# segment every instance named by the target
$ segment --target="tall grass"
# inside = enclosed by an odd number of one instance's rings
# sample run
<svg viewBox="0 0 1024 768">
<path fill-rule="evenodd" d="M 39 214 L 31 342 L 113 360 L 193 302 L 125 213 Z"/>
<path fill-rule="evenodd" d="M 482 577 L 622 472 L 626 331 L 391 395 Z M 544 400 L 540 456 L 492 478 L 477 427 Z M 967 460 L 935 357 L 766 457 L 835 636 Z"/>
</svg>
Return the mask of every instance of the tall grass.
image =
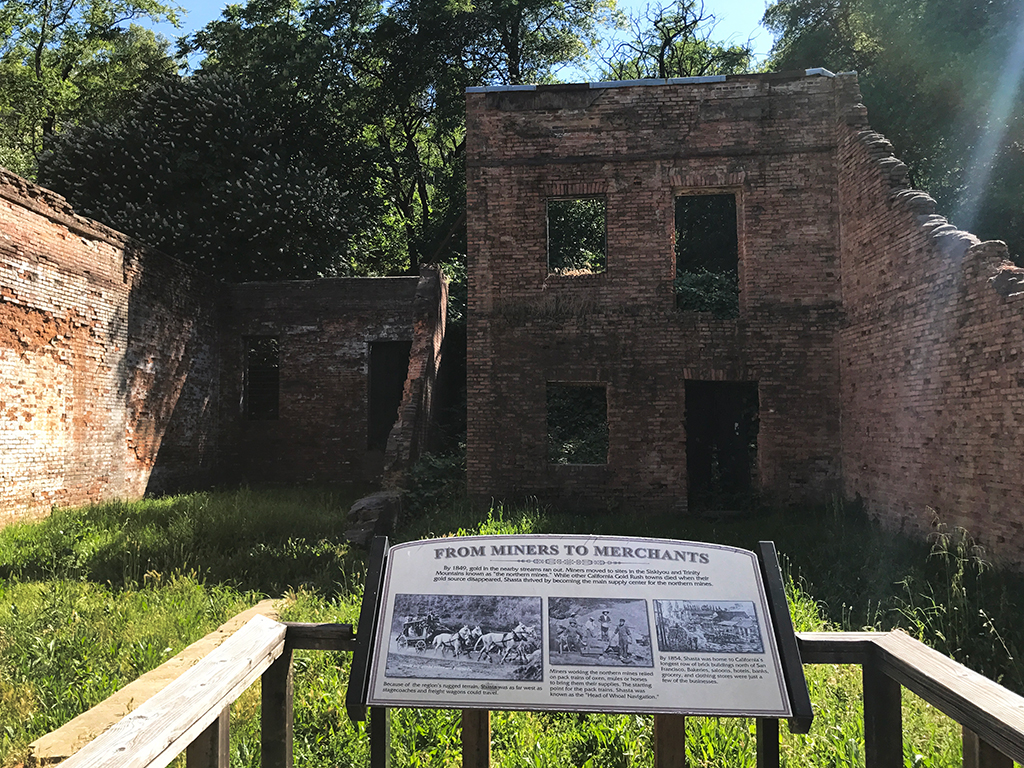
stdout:
<svg viewBox="0 0 1024 768">
<path fill-rule="evenodd" d="M 139 675 L 155 667 L 256 601 L 254 595 L 242 594 L 228 587 L 202 585 L 192 575 L 177 575 L 166 579 L 154 573 L 137 588 L 121 589 L 89 582 L 54 579 L 43 582 L 0 581 L 0 760 L 5 766 L 24 759 L 27 744 L 95 705 Z"/>
<path fill-rule="evenodd" d="M 203 493 L 130 503 L 117 502 L 70 510 L 57 510 L 43 521 L 9 526 L 0 531 L 0 764 L 13 764 L 22 758 L 28 743 L 103 700 L 142 673 L 152 669 L 266 594 L 280 596 L 290 589 L 314 590 L 328 603 L 333 595 L 351 595 L 351 584 L 361 580 L 362 560 L 343 540 L 345 514 L 360 489 L 321 489 L 252 491 L 244 488 L 230 492 Z"/>
<path fill-rule="evenodd" d="M 317 490 L 255 492 L 243 490 L 59 511 L 43 522 L 0 530 L 0 760 L 7 766 L 20 759 L 26 744 L 166 658 L 260 596 L 289 594 L 286 620 L 356 622 L 363 570 L 362 554 L 343 542 L 344 515 L 356 492 Z M 440 460 L 425 472 L 439 475 L 412 497 L 414 510 L 394 537 L 399 540 L 458 534 L 595 533 L 696 539 L 753 548 L 758 540 L 773 539 L 785 561 L 792 614 L 798 630 L 901 627 L 1020 690 L 1016 660 L 1019 580 L 991 569 L 963 532 L 940 530 L 931 545 L 895 537 L 837 503 L 826 509 L 764 513 L 744 520 L 566 515 L 537 504 L 497 505 L 481 516 L 464 501 L 457 457 Z M 501 712 L 491 718 L 496 766 L 650 766 L 651 717 Z M 343 704 L 350 660 L 348 654 L 297 652 L 295 662 L 295 763 L 310 766 L 363 766 L 369 758 L 366 728 L 349 722 Z M 863 766 L 860 676 L 856 667 L 805 667 L 817 716 L 809 736 L 783 735 L 782 753 L 785 764 Z M 460 760 L 458 712 L 395 709 L 392 727 L 392 759 L 397 766 L 451 766 Z M 690 718 L 687 722 L 687 756 L 692 766 L 754 766 L 754 723 L 744 719 Z M 904 694 L 905 763 L 912 768 L 959 764 L 959 733 L 956 725 L 916 698 Z M 240 697 L 232 713 L 232 766 L 259 765 L 258 685 Z"/>
<path fill-rule="evenodd" d="M 54 579 L 86 580 L 120 586 L 140 584 L 146 573 L 194 572 L 205 581 L 277 595 L 308 585 L 329 594 L 347 591 L 352 567 L 362 567 L 343 539 L 348 508 L 359 495 L 359 489 L 277 489 L 254 491 L 243 487 L 235 491 L 200 493 L 134 502 L 113 502 L 76 509 L 58 509 L 41 522 L 9 526 L 0 533 L 0 578 L 23 580 Z"/>
</svg>

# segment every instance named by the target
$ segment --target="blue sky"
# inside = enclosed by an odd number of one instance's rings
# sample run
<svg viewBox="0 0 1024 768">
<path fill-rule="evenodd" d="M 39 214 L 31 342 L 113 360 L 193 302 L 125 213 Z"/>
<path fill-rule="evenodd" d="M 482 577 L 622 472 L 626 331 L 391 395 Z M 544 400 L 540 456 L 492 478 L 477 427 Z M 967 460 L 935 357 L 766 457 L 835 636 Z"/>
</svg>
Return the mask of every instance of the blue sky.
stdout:
<svg viewBox="0 0 1024 768">
<path fill-rule="evenodd" d="M 772 43 L 772 35 L 759 24 L 766 6 L 766 0 L 705 0 L 705 10 L 715 16 L 717 20 L 713 37 L 719 40 L 740 43 L 750 40 L 759 59 L 764 58 L 770 50 Z M 181 28 L 176 30 L 168 24 L 155 27 L 157 31 L 171 38 L 192 32 L 218 17 L 222 8 L 227 4 L 224 0 L 177 0 L 187 13 Z M 644 0 L 619 0 L 619 8 L 628 13 L 635 13 L 643 9 L 648 3 Z"/>
</svg>

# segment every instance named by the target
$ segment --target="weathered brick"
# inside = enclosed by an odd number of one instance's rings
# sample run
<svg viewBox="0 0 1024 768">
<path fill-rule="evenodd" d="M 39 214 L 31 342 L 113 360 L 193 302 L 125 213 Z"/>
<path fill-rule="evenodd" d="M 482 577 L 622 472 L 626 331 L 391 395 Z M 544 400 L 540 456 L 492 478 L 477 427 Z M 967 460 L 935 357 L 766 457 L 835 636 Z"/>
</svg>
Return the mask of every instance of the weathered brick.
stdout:
<svg viewBox="0 0 1024 768">
<path fill-rule="evenodd" d="M 44 513 L 54 505 L 72 505 L 239 481 L 379 481 L 386 461 L 394 483 L 426 443 L 444 328 L 445 283 L 429 269 L 419 278 L 341 279 L 224 285 L 157 251 L 75 213 L 62 198 L 0 169 L 0 512 L 7 520 Z M 369 342 L 406 339 L 414 345 L 398 421 L 389 438 L 387 455 L 367 449 L 367 375 Z M 281 340 L 281 417 L 273 421 L 247 421 L 242 411 L 244 336 L 275 335 Z"/>
<path fill-rule="evenodd" d="M 906 170 L 883 137 L 870 131 L 855 76 L 732 76 L 723 82 L 467 93 L 467 183 L 470 293 L 468 466 L 470 491 L 479 498 L 532 496 L 624 510 L 686 508 L 685 380 L 756 381 L 760 403 L 757 479 L 763 491 L 781 501 L 825 501 L 836 492 L 864 500 L 868 512 L 895 527 L 927 531 L 933 508 L 946 524 L 965 526 L 999 556 L 1024 563 L 1024 531 L 1017 500 L 1024 495 L 1024 331 L 1020 318 L 1024 273 L 1008 264 L 1003 244 L 983 242 L 948 225 L 925 194 L 907 189 Z M 674 310 L 673 201 L 678 192 L 734 191 L 739 231 L 740 314 L 736 321 Z M 607 466 L 568 468 L 547 463 L 544 385 L 550 381 L 606 384 L 610 440 Z M 604 193 L 607 203 L 607 271 L 573 278 L 547 274 L 545 198 L 587 192 Z"/>
</svg>

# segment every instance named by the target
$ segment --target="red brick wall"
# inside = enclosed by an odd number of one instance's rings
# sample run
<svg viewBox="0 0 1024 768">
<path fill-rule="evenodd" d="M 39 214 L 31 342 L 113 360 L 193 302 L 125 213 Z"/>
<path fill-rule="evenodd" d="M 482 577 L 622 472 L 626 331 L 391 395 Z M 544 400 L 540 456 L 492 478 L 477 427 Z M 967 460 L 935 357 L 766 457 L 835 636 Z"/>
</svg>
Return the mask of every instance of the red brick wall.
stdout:
<svg viewBox="0 0 1024 768">
<path fill-rule="evenodd" d="M 432 428 L 435 422 L 435 400 L 446 328 L 448 291 L 447 282 L 439 272 L 430 268 L 422 268 L 413 305 L 414 317 L 408 375 L 405 383 L 397 421 L 388 437 L 385 461 L 385 484 L 393 487 L 404 485 L 406 472 L 423 452 L 431 449 Z"/>
<path fill-rule="evenodd" d="M 469 93 L 467 99 L 467 182 L 469 255 L 468 465 L 470 492 L 478 497 L 533 495 L 602 507 L 681 509 L 686 507 L 686 438 L 683 428 L 685 378 L 758 382 L 760 405 L 758 476 L 764 492 L 784 500 L 828 497 L 839 482 L 839 377 L 835 338 L 841 322 L 833 83 L 826 77 L 747 76 L 709 83 L 598 88 L 579 86 Z M 740 249 L 740 317 L 720 321 L 706 314 L 679 312 L 674 307 L 674 196 L 683 191 L 730 191 L 736 194 Z M 608 396 L 609 446 L 607 466 L 549 465 L 546 454 L 545 386 L 547 381 L 605 384 Z M 604 194 L 607 213 L 607 270 L 602 274 L 567 277 L 547 273 L 545 203 L 548 197 Z"/>
<path fill-rule="evenodd" d="M 224 371 L 225 422 L 231 424 L 232 458 L 224 465 L 228 477 L 252 481 L 313 482 L 380 481 L 386 457 L 380 452 L 367 450 L 369 344 L 376 341 L 415 341 L 402 409 L 408 427 L 393 431 L 388 448 L 407 462 L 418 455 L 417 413 L 429 419 L 433 382 L 440 359 L 439 344 L 444 330 L 441 302 L 443 285 L 436 272 L 426 270 L 422 277 L 374 278 L 347 278 L 230 285 Z M 245 336 L 276 336 L 280 346 L 280 410 L 278 420 L 248 421 L 241 412 Z"/>
<path fill-rule="evenodd" d="M 868 511 L 894 527 L 926 532 L 936 518 L 948 526 L 964 526 L 998 557 L 1024 562 L 1024 533 L 1019 509 L 1024 489 L 1024 272 L 1007 263 L 1005 245 L 997 242 L 980 243 L 973 235 L 959 231 L 935 213 L 934 201 L 908 187 L 905 169 L 892 155 L 892 146 L 869 128 L 854 77 L 840 76 L 839 157 L 843 284 L 847 324 L 841 334 L 843 467 L 845 495 L 862 498 Z"/>
<path fill-rule="evenodd" d="M 96 222 L 75 215 L 64 199 L 0 169 L 0 522 L 47 512 L 54 504 L 71 505 L 236 482 L 380 481 L 385 457 L 367 450 L 367 352 L 372 340 L 413 340 L 413 353 L 401 411 L 402 419 L 387 448 L 396 477 L 418 456 L 428 433 L 444 323 L 445 285 L 437 273 L 426 269 L 420 278 L 347 279 L 223 285 Z M 242 412 L 243 338 L 248 335 L 277 335 L 281 343 L 281 417 L 274 421 L 248 421 Z"/>
<path fill-rule="evenodd" d="M 212 312 L 217 285 L 169 258 L 95 222 L 76 216 L 63 199 L 0 169 L 0 514 L 12 517 L 43 512 L 51 506 L 141 495 L 152 483 L 197 482 L 210 467 L 216 446 L 213 409 L 203 410 L 198 404 L 216 400 L 217 345 Z"/>
</svg>

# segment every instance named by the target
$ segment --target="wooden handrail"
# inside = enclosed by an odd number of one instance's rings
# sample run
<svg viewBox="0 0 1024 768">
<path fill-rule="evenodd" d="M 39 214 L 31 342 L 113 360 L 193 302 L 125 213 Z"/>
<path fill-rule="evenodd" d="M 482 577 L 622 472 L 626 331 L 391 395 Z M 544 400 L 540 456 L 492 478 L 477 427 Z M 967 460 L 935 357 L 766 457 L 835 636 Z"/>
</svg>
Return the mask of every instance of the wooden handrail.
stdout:
<svg viewBox="0 0 1024 768">
<path fill-rule="evenodd" d="M 62 768 L 163 768 L 197 739 L 215 730 L 219 733 L 223 714 L 229 705 L 265 671 L 284 652 L 286 625 L 258 615 L 201 661 L 62 764 Z"/>
<path fill-rule="evenodd" d="M 975 734 L 997 750 L 1018 763 L 1024 763 L 1024 698 L 899 631 L 883 633 L 799 633 L 798 638 L 804 663 L 876 664 L 878 671 L 916 694 Z"/>
<path fill-rule="evenodd" d="M 263 677 L 263 768 L 292 768 L 292 650 L 352 651 L 356 644 L 351 625 L 280 623 L 258 616 L 173 683 L 62 764 L 62 768 L 162 768 L 187 747 L 188 768 L 227 765 L 227 708 L 249 685 Z M 1024 763 L 1024 698 L 898 631 L 885 633 L 797 633 L 803 664 L 859 664 L 864 669 L 865 755 L 867 768 L 902 768 L 901 685 L 963 725 L 965 768 L 1012 768 L 1012 761 Z M 680 716 L 657 716 L 655 766 L 661 767 L 683 765 L 683 730 Z M 464 766 L 489 766 L 489 719 L 486 712 L 466 712 L 470 750 L 464 757 Z M 371 712 L 371 766 L 387 766 L 388 712 L 382 708 Z M 766 768 L 777 765 L 777 725 L 758 721 L 758 764 Z"/>
</svg>

